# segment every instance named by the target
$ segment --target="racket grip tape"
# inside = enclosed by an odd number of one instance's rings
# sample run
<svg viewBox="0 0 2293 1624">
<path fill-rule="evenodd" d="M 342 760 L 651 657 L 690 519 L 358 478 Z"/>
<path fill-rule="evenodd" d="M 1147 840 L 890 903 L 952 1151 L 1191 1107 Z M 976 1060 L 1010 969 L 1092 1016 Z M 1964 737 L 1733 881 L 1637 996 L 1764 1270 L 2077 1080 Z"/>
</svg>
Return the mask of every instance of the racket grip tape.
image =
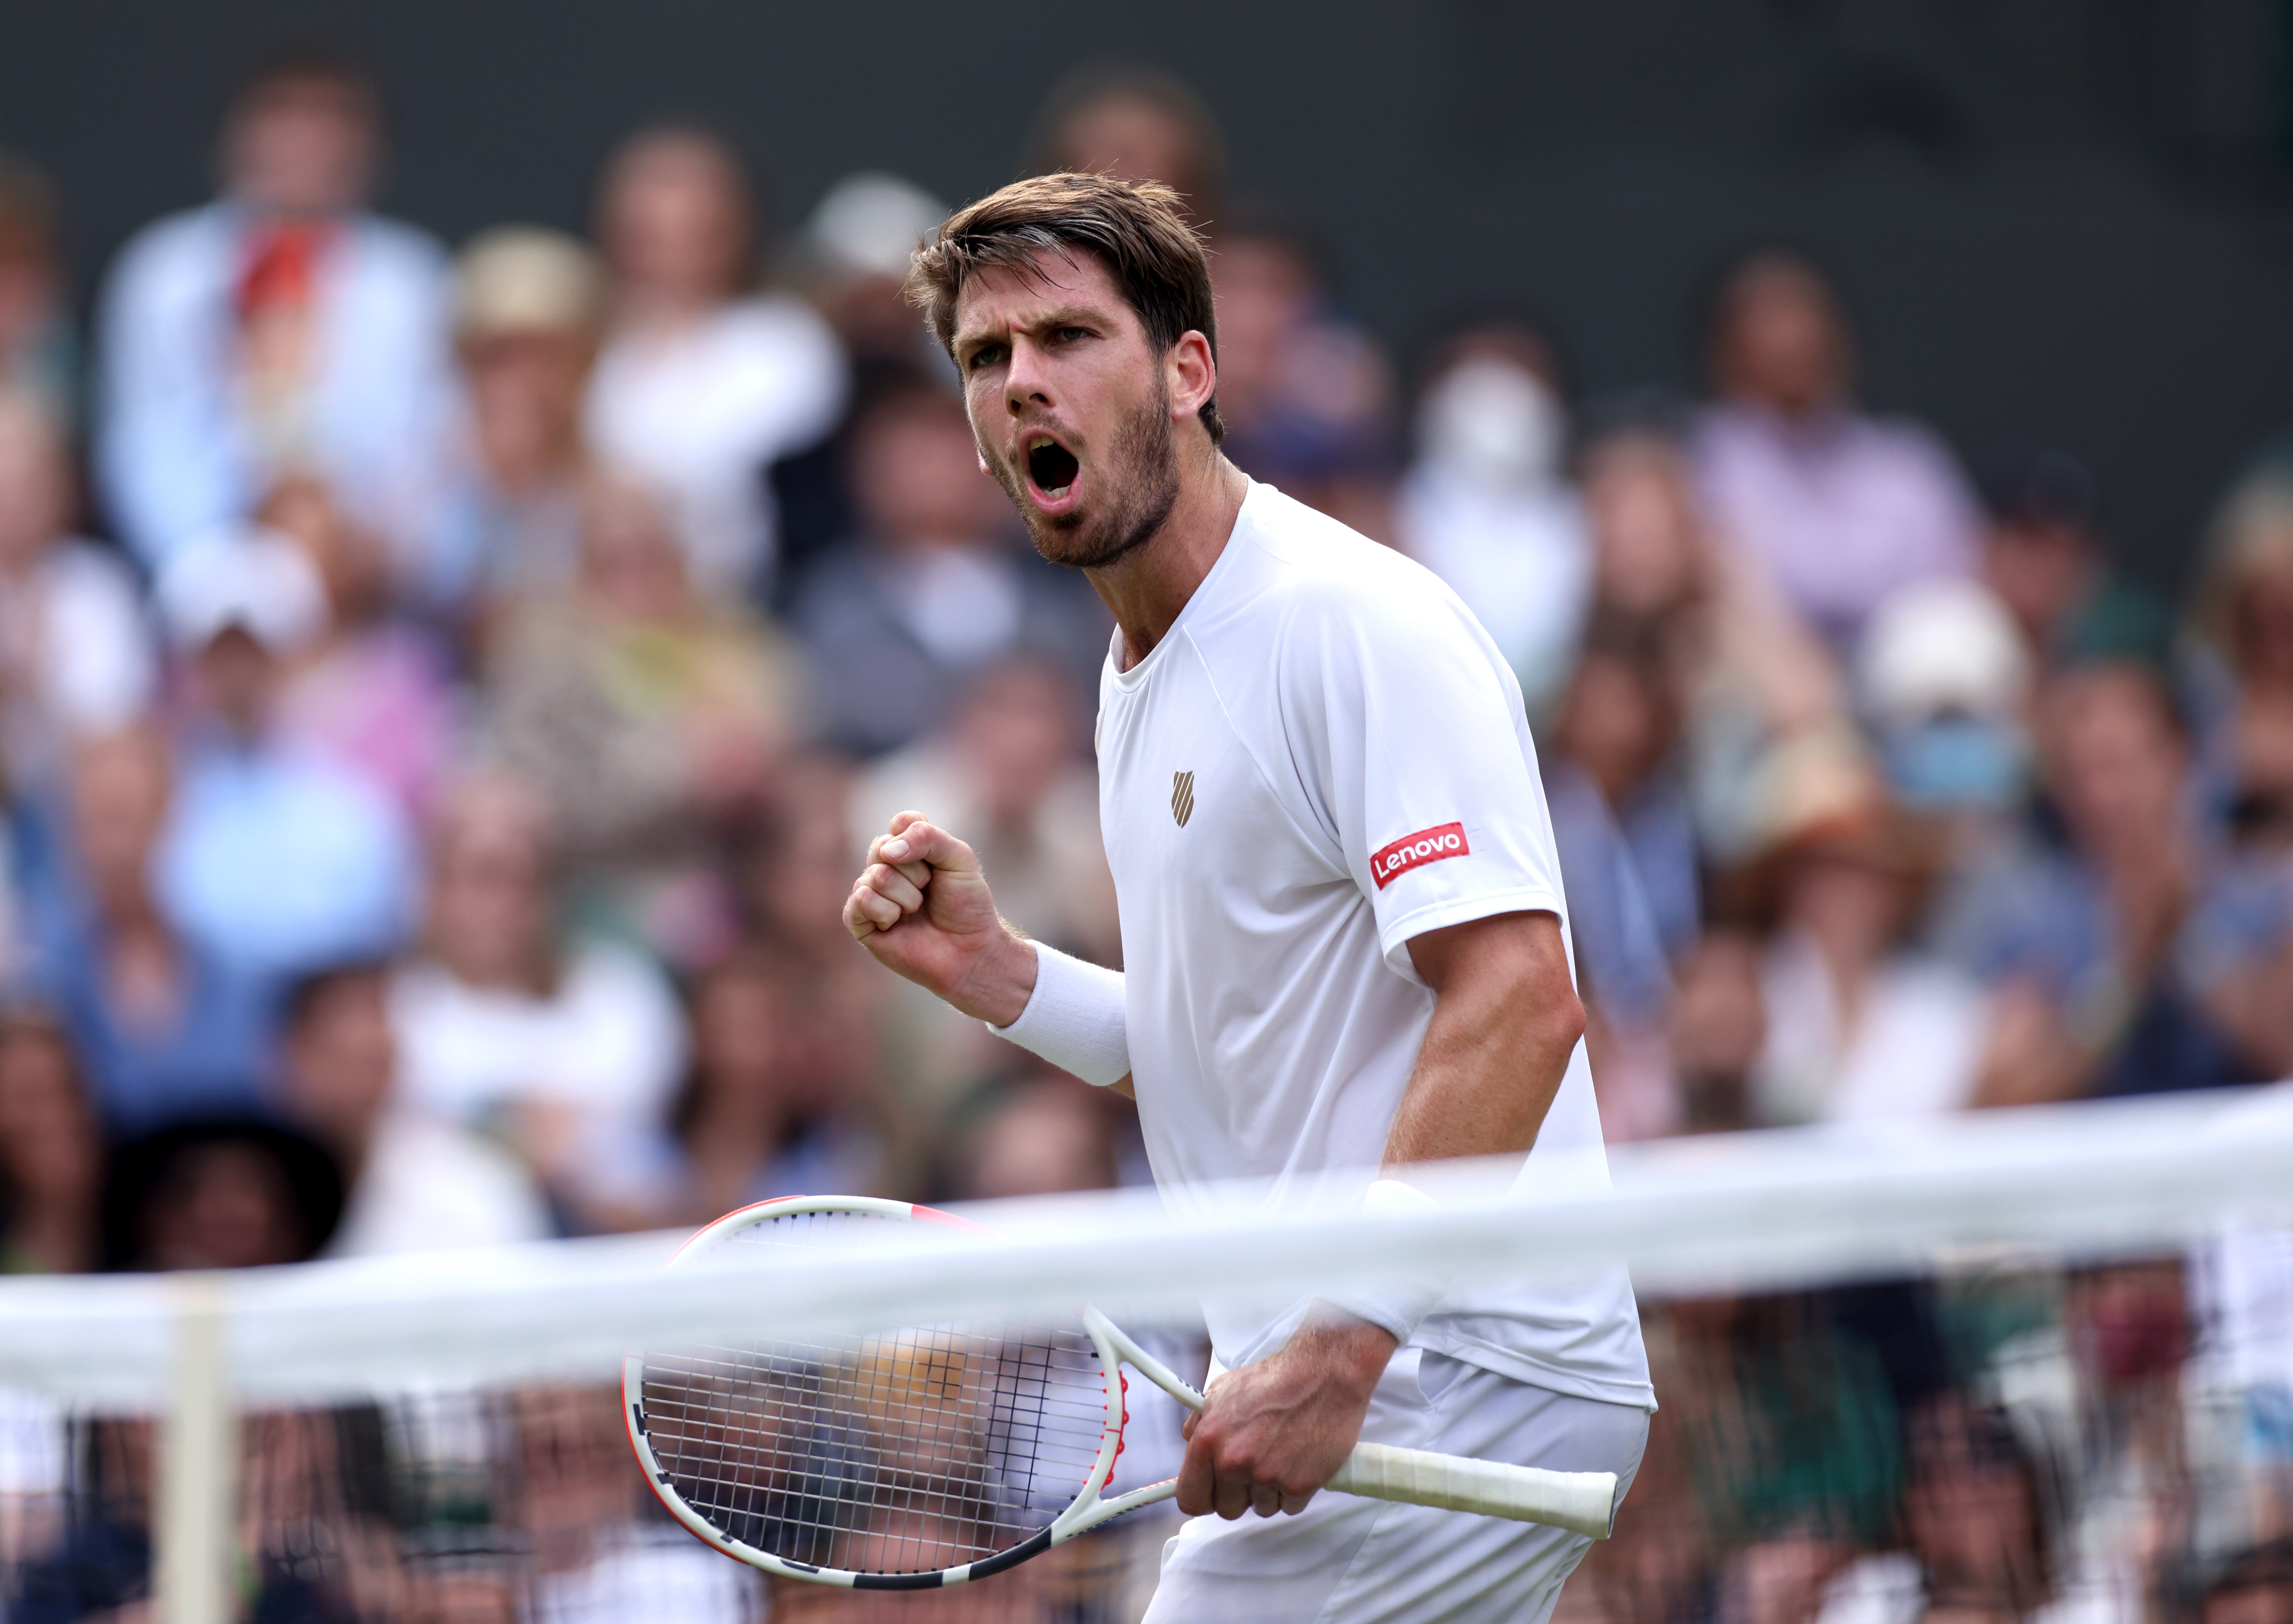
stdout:
<svg viewBox="0 0 2293 1624">
<path fill-rule="evenodd" d="M 1565 1473 L 1370 1443 L 1360 1443 L 1328 1483 L 1329 1489 L 1354 1495 L 1552 1525 L 1599 1539 L 1611 1533 L 1616 1479 L 1611 1473 Z"/>
</svg>

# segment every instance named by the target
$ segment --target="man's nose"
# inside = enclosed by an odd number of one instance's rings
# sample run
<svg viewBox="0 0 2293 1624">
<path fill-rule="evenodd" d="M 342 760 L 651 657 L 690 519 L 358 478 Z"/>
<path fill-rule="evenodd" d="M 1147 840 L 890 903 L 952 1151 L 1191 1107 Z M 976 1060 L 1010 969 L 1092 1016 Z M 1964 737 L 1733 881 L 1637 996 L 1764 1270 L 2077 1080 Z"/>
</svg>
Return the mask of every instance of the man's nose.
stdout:
<svg viewBox="0 0 2293 1624">
<path fill-rule="evenodd" d="M 1004 376 L 1007 408 L 1016 416 L 1034 404 L 1049 404 L 1052 399 L 1047 359 L 1042 350 L 1030 340 L 1020 336 L 1012 342 L 1010 360 Z"/>
</svg>

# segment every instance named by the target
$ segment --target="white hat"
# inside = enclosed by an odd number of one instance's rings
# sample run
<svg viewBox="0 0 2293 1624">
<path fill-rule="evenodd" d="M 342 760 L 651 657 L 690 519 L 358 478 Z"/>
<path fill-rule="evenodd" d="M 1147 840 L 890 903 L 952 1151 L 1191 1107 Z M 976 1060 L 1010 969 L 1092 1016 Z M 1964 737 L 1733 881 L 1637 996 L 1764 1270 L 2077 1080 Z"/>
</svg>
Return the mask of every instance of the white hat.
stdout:
<svg viewBox="0 0 2293 1624">
<path fill-rule="evenodd" d="M 514 226 L 491 229 L 472 240 L 456 262 L 457 328 L 466 338 L 526 333 L 581 332 L 594 327 L 602 317 L 604 279 L 593 254 L 579 242 L 563 233 L 535 227 Z"/>
<path fill-rule="evenodd" d="M 1891 595 L 1871 618 L 1857 654 L 1863 701 L 1874 720 L 1883 724 L 1914 723 L 1949 711 L 1988 719 L 2010 719 L 2020 708 L 2030 683 L 2030 661 L 2011 614 L 1988 588 L 1968 579 L 1932 579 L 1905 586 Z"/>
<path fill-rule="evenodd" d="M 941 225 L 950 212 L 937 198 L 905 179 L 882 172 L 860 172 L 838 182 L 817 205 L 802 232 L 807 251 L 823 270 L 847 275 L 904 278 L 913 251 Z"/>
<path fill-rule="evenodd" d="M 242 532 L 206 537 L 188 545 L 162 568 L 154 592 L 163 622 L 176 645 L 186 651 L 203 648 L 227 629 L 242 628 L 274 654 L 290 653 L 307 644 L 324 629 L 329 614 L 325 588 L 314 567 L 300 546 L 268 529 L 252 529 Z"/>
</svg>

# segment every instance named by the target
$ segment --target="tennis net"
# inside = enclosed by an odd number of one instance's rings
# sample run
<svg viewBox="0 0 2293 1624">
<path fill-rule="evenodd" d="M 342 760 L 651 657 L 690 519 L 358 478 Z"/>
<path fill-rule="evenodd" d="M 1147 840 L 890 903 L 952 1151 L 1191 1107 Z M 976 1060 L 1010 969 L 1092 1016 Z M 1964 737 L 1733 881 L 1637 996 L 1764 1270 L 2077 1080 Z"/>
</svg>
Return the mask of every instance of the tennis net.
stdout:
<svg viewBox="0 0 2293 1624">
<path fill-rule="evenodd" d="M 1502 1168 L 1429 1170 L 1441 1208 L 1394 1218 L 1276 1202 L 1248 1188 L 1175 1216 L 1134 1192 L 974 1208 L 988 1235 L 837 1255 L 832 1267 L 665 1272 L 678 1236 L 643 1236 L 474 1254 L 240 1273 L 0 1281 L 0 1619 L 65 1621 L 149 1606 L 162 1620 L 879 1619 L 1120 1620 L 1138 1616 L 1176 1514 L 1149 1509 L 993 1580 L 920 1596 L 840 1593 L 766 1580 L 701 1547 L 654 1505 L 628 1455 L 615 1383 L 625 1351 L 760 1333 L 830 1335 L 985 1314 L 1041 1317 L 1093 1300 L 1191 1375 L 1206 1357 L 1194 1307 L 1204 1289 L 1309 1296 L 1438 1271 L 1464 1283 L 1621 1261 L 1633 1267 L 1661 1410 L 1615 1539 L 1594 1550 L 1562 1601 L 1570 1616 L 1635 1624 L 1703 1620 L 1870 1624 L 1956 1605 L 2047 1619 L 2277 1619 L 2293 1597 L 2293 1102 L 2285 1092 L 2005 1113 L 1878 1127 L 1718 1136 L 1618 1151 L 1608 1196 L 1524 1201 Z M 1178 1410 L 1138 1404 L 1118 1488 L 1176 1468 Z"/>
</svg>

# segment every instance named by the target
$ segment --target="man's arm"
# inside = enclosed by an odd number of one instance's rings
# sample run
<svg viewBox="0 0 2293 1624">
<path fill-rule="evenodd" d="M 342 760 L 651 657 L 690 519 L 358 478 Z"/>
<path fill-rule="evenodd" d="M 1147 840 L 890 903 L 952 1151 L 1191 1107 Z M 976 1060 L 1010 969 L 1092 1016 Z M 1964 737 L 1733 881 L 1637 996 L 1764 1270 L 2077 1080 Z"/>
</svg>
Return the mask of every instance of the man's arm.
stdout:
<svg viewBox="0 0 2293 1624">
<path fill-rule="evenodd" d="M 1390 1133 L 1382 1160 L 1389 1168 L 1443 1159 L 1525 1152 L 1532 1147 L 1584 1029 L 1584 1014 L 1574 988 L 1560 920 L 1550 912 L 1506 914 L 1427 933 L 1407 943 L 1414 965 L 1438 999 L 1420 1056 Z"/>
<path fill-rule="evenodd" d="M 1429 932 L 1407 943 L 1414 965 L 1438 998 L 1427 1034 L 1384 1148 L 1388 1168 L 1442 1159 L 1527 1151 L 1560 1087 L 1584 1023 L 1557 916 L 1537 912 L 1505 914 Z M 1380 1326 L 1318 1304 L 1280 1352 L 1212 1383 L 1205 1409 L 1186 1425 L 1188 1448 L 1179 1479 L 1178 1503 L 1188 1515 L 1212 1511 L 1226 1518 L 1302 1509 L 1357 1443 L 1372 1391 L 1398 1343 L 1394 1334 Z"/>
</svg>

